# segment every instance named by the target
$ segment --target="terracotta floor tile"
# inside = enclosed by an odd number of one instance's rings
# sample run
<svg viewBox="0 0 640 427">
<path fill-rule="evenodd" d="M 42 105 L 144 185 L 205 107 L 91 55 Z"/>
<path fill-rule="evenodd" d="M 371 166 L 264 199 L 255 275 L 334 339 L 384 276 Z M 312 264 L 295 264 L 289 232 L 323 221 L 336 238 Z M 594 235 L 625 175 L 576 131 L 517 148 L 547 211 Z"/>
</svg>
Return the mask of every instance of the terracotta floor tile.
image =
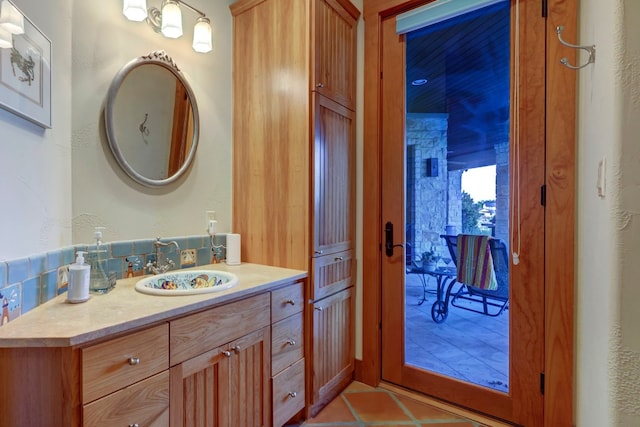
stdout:
<svg viewBox="0 0 640 427">
<path fill-rule="evenodd" d="M 316 417 L 308 420 L 306 424 L 340 422 L 356 422 L 356 419 L 341 396 L 338 396 L 324 408 L 321 411 Z"/>
<path fill-rule="evenodd" d="M 401 395 L 396 395 L 397 398 L 418 421 L 443 420 L 457 421 L 463 419 L 455 415 L 432 406 Z"/>
<path fill-rule="evenodd" d="M 389 393 L 382 391 L 373 391 L 371 392 L 347 393 L 344 396 L 363 422 L 384 421 L 390 421 L 394 422 L 401 421 L 410 421 L 411 419 L 395 401 Z"/>
</svg>

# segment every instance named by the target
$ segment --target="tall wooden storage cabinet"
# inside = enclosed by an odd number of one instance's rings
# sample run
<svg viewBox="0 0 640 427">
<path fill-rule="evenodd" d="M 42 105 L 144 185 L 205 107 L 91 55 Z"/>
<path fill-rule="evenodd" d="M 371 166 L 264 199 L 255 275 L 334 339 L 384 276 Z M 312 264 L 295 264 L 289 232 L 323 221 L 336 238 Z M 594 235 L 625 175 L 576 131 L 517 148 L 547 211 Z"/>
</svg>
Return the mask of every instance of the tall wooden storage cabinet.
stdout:
<svg viewBox="0 0 640 427">
<path fill-rule="evenodd" d="M 308 415 L 314 415 L 352 379 L 354 364 L 353 280 L 355 272 L 354 246 L 355 230 L 355 157 L 356 29 L 359 11 L 347 0 L 240 0 L 231 6 L 234 22 L 234 102 L 233 229 L 243 237 L 242 260 L 306 270 L 311 278 L 305 294 L 308 302 L 305 313 Z"/>
</svg>

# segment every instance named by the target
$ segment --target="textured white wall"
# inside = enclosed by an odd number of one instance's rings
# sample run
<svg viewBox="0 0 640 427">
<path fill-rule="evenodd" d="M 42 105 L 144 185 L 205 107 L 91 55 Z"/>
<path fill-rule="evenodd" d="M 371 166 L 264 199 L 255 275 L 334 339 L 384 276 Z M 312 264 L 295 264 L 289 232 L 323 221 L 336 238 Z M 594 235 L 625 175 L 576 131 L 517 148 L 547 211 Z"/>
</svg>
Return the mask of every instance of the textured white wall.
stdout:
<svg viewBox="0 0 640 427">
<path fill-rule="evenodd" d="M 71 155 L 70 151 L 71 79 L 70 67 L 71 59 L 71 0 L 61 0 L 54 3 L 37 0 L 14 0 L 16 5 L 52 42 L 52 129 L 45 130 L 0 108 L 0 199 L 2 203 L 0 210 L 0 260 L 20 258 L 69 245 L 71 241 Z"/>
<path fill-rule="evenodd" d="M 201 234 L 205 233 L 205 210 L 216 210 L 220 231 L 231 231 L 231 214 L 232 50 L 231 28 L 232 24 L 228 1 L 193 0 L 189 3 L 206 13 L 210 17 L 213 30 L 213 51 L 207 54 L 195 53 L 191 47 L 192 29 L 197 15 L 187 9 L 183 10 L 184 36 L 176 40 L 168 39 L 154 32 L 148 24 L 128 21 L 122 14 L 122 1 L 101 2 L 99 7 L 92 1 L 74 0 L 73 5 L 72 90 L 72 199 L 73 243 L 91 242 L 94 226 L 105 226 L 105 241 Z M 166 187 L 150 189 L 133 182 L 116 164 L 106 142 L 102 117 L 105 98 L 110 82 L 121 67 L 134 58 L 162 48 L 172 57 L 188 80 L 196 96 L 200 114 L 200 139 L 195 162 L 184 178 Z M 149 6 L 161 4 L 150 1 Z"/>
<path fill-rule="evenodd" d="M 597 44 L 597 62 L 579 72 L 577 251 L 576 419 L 579 427 L 626 426 L 640 426 L 640 337 L 637 332 L 640 317 L 637 305 L 640 298 L 638 279 L 640 275 L 640 167 L 640 30 L 640 3 L 635 0 L 581 0 L 579 41 L 583 44 Z M 606 157 L 607 196 L 600 198 L 596 195 L 597 164 Z"/>
</svg>

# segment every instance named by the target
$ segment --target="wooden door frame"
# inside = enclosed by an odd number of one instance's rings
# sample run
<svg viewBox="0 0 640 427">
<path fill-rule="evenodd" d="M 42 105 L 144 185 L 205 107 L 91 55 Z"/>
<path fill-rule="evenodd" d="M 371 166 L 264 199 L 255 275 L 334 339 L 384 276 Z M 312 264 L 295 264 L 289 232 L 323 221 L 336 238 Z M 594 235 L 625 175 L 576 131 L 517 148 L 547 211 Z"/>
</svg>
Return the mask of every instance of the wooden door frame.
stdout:
<svg viewBox="0 0 640 427">
<path fill-rule="evenodd" d="M 573 426 L 574 412 L 574 261 L 575 197 L 575 162 L 576 72 L 560 65 L 559 58 L 566 56 L 575 64 L 575 53 L 560 46 L 555 30 L 557 25 L 564 25 L 569 34 L 562 34 L 570 40 L 575 40 L 577 21 L 577 0 L 550 0 L 547 9 L 546 42 L 546 132 L 545 180 L 546 190 L 545 229 L 545 331 L 544 425 L 550 427 Z M 363 301 L 362 359 L 358 364 L 356 379 L 374 386 L 381 382 L 381 339 L 380 334 L 381 312 L 381 253 L 382 231 L 381 206 L 381 131 L 380 115 L 381 31 L 383 18 L 428 2 L 428 0 L 367 0 L 364 5 L 365 32 L 363 181 L 368 183 L 363 190 L 363 206 L 362 279 Z"/>
</svg>

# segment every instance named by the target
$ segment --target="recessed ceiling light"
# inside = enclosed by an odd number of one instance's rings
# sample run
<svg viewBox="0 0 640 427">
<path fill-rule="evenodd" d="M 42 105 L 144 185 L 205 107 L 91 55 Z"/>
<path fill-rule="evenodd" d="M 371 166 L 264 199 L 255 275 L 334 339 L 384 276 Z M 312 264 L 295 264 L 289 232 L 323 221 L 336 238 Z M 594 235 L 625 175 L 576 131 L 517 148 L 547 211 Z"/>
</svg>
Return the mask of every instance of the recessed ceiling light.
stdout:
<svg viewBox="0 0 640 427">
<path fill-rule="evenodd" d="M 425 84 L 429 81 L 426 79 L 417 79 L 413 81 L 412 80 L 411 85 L 416 86 L 420 86 Z"/>
</svg>

